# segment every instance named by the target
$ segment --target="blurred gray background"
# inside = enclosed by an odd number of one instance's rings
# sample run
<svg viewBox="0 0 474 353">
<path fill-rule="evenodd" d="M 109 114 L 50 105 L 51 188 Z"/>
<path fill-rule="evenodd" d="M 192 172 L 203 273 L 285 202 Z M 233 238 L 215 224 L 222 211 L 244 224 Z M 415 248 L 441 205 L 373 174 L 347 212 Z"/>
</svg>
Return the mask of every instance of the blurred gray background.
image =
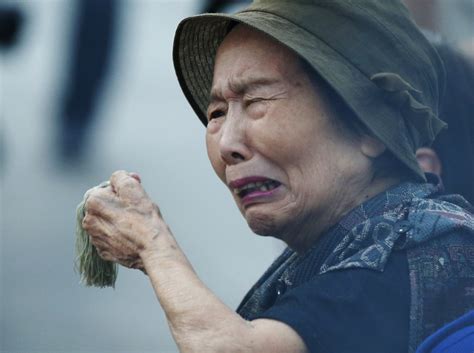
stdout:
<svg viewBox="0 0 474 353">
<path fill-rule="evenodd" d="M 71 0 L 24 0 L 15 2 L 23 11 L 24 21 L 16 46 L 1 55 L 0 107 L 3 162 L 0 166 L 1 190 L 0 215 L 1 219 L 0 344 L 2 353 L 106 353 L 177 352 L 162 311 L 147 279 L 141 272 L 120 268 L 116 290 L 82 287 L 73 268 L 74 250 L 75 209 L 86 189 L 106 179 L 116 168 L 138 172 L 150 196 L 159 204 L 168 223 L 202 280 L 230 307 L 235 308 L 244 294 L 283 247 L 274 240 L 261 238 L 251 233 L 236 207 L 229 192 L 215 176 L 207 159 L 204 141 L 205 130 L 185 100 L 176 80 L 171 58 L 174 30 L 181 19 L 198 11 L 199 2 L 188 0 L 137 0 L 120 2 L 115 53 L 111 59 L 110 70 L 97 110 L 96 123 L 91 126 L 88 147 L 81 164 L 62 164 L 56 160 L 57 150 L 55 143 L 57 106 L 64 83 L 74 12 Z"/>
</svg>

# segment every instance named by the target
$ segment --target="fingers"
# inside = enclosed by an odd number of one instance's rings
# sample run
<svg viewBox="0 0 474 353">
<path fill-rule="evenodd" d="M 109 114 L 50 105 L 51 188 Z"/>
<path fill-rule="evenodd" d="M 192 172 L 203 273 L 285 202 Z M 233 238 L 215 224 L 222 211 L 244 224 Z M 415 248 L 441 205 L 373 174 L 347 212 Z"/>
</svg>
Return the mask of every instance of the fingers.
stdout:
<svg viewBox="0 0 474 353">
<path fill-rule="evenodd" d="M 110 188 L 107 188 L 110 190 L 102 189 L 98 189 L 93 191 L 89 196 L 86 201 L 85 208 L 87 214 L 102 218 L 109 221 L 113 220 L 117 213 L 117 207 L 120 202 Z"/>
<path fill-rule="evenodd" d="M 116 261 L 116 258 L 107 250 L 110 246 L 109 241 L 110 239 L 108 234 L 110 226 L 103 220 L 91 215 L 87 215 L 83 220 L 82 224 L 87 233 L 90 237 L 90 240 L 96 249 L 100 257 L 105 260 L 112 261 Z"/>
<path fill-rule="evenodd" d="M 126 199 L 131 201 L 135 201 L 147 196 L 146 193 L 141 185 L 141 180 L 137 173 L 129 173 L 125 171 L 121 170 L 113 173 L 110 179 L 111 186 L 114 192 L 121 198 Z"/>
<path fill-rule="evenodd" d="M 86 214 L 82 222 L 82 226 L 85 231 L 92 237 L 97 238 L 100 240 L 106 238 L 111 229 L 110 223 L 103 219 L 91 214 Z"/>
<path fill-rule="evenodd" d="M 141 185 L 141 180 L 139 174 L 122 171 L 117 171 L 110 177 L 110 185 L 104 185 L 91 189 L 85 197 L 85 216 L 82 223 L 84 229 L 90 236 L 91 241 L 103 259 L 116 262 L 128 267 L 142 269 L 143 265 L 138 255 L 144 247 L 146 242 L 151 240 L 149 234 L 153 234 L 161 225 L 157 218 L 160 213 L 158 207 L 152 203 Z"/>
</svg>

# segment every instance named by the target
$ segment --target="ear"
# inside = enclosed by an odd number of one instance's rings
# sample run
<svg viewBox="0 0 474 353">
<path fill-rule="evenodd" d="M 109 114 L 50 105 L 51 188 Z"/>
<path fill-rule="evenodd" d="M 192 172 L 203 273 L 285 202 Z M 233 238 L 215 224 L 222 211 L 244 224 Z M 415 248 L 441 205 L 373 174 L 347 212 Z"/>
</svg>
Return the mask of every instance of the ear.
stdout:
<svg viewBox="0 0 474 353">
<path fill-rule="evenodd" d="M 418 163 L 423 171 L 436 174 L 440 177 L 442 170 L 442 165 L 440 160 L 438 156 L 434 150 L 430 148 L 423 147 L 416 151 L 416 156 Z"/>
<path fill-rule="evenodd" d="M 382 154 L 385 150 L 386 148 L 384 144 L 378 139 L 367 135 L 363 135 L 361 140 L 360 143 L 360 149 L 363 155 L 364 155 L 369 158 L 376 158 Z"/>
</svg>

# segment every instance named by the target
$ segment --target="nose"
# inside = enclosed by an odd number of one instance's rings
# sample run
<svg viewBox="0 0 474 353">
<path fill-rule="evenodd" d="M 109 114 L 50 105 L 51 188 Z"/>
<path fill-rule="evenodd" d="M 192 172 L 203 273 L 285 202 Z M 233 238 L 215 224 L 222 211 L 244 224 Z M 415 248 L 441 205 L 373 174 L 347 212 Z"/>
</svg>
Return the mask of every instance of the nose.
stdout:
<svg viewBox="0 0 474 353">
<path fill-rule="evenodd" d="M 252 154 L 247 138 L 247 127 L 243 117 L 238 114 L 233 113 L 229 110 L 221 131 L 222 131 L 219 142 L 219 148 L 221 157 L 227 165 L 232 165 L 237 164 L 250 159 Z"/>
</svg>

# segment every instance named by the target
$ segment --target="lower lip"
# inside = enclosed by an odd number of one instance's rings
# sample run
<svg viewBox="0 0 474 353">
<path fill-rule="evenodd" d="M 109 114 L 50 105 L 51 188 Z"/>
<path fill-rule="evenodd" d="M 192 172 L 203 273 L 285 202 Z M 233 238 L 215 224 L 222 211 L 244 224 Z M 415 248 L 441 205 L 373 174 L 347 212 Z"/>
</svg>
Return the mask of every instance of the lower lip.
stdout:
<svg viewBox="0 0 474 353">
<path fill-rule="evenodd" d="M 271 190 L 267 191 L 256 191 L 249 194 L 241 198 L 241 202 L 244 207 L 251 205 L 251 204 L 267 202 L 272 200 L 272 199 L 278 191 L 280 189 L 281 185 L 279 185 L 279 186 Z"/>
</svg>

